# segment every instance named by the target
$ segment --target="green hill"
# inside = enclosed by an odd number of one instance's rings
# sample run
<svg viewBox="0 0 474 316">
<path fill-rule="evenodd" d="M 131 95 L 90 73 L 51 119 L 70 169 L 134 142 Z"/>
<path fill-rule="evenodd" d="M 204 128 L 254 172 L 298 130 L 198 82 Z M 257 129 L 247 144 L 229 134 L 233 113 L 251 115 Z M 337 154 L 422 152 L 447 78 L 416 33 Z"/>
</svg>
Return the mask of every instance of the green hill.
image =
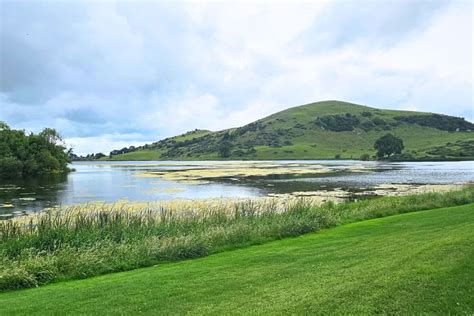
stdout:
<svg viewBox="0 0 474 316">
<path fill-rule="evenodd" d="M 235 314 L 322 314 L 410 314 L 470 315 L 474 313 L 474 247 L 474 219 L 473 204 L 418 212 L 354 223 L 295 238 L 289 238 L 257 246 L 222 253 L 199 259 L 189 260 L 76 281 L 58 283 L 43 287 L 0 294 L 0 309 L 5 315 L 60 314 Z"/>
<path fill-rule="evenodd" d="M 403 159 L 474 159 L 474 125 L 462 118 L 423 112 L 385 110 L 339 101 L 324 101 L 291 108 L 274 114 L 241 127 L 214 132 L 202 130 L 197 130 L 181 135 L 136 148 L 127 153 L 112 155 L 110 159 L 117 160 L 197 160 L 222 159 L 357 159 L 364 154 L 374 155 L 373 145 L 376 139 L 389 132 L 403 139 L 405 146 Z"/>
</svg>

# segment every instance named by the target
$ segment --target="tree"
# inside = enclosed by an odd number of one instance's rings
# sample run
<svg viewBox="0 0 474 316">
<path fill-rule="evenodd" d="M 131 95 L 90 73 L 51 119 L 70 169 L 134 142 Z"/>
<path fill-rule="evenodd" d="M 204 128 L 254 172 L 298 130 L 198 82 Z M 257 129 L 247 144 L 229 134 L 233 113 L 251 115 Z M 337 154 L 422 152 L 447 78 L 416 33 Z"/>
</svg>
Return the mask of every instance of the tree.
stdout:
<svg viewBox="0 0 474 316">
<path fill-rule="evenodd" d="M 95 159 L 99 159 L 105 157 L 106 157 L 106 155 L 102 153 L 99 153 L 95 154 Z"/>
<path fill-rule="evenodd" d="M 376 155 L 379 158 L 384 158 L 386 155 L 388 159 L 392 154 L 400 154 L 404 148 L 403 142 L 401 138 L 395 136 L 389 133 L 376 140 L 374 147 L 377 151 Z"/>
<path fill-rule="evenodd" d="M 43 138 L 48 142 L 54 145 L 63 145 L 64 142 L 59 134 L 55 129 L 51 128 L 45 128 L 40 132 L 39 136 Z"/>
<path fill-rule="evenodd" d="M 65 148 L 63 140 L 57 131 L 53 129 L 47 128 L 38 134 L 31 133 L 28 135 L 22 130 L 10 129 L 6 123 L 0 121 L 0 178 L 14 178 L 42 174 L 66 172 L 69 170 L 67 166 L 69 161 L 69 157 L 72 153 Z"/>
<path fill-rule="evenodd" d="M 14 157 L 9 156 L 7 157 L 0 157 L 0 177 L 16 177 L 21 176 L 23 167 L 23 164 L 18 159 Z"/>
<path fill-rule="evenodd" d="M 218 147 L 219 156 L 223 158 L 225 158 L 230 157 L 231 153 L 231 150 L 233 146 L 231 142 L 229 141 L 233 138 L 232 137 L 229 133 L 225 133 L 222 138 L 220 143 Z"/>
<path fill-rule="evenodd" d="M 231 153 L 232 145 L 229 141 L 222 141 L 220 144 L 218 149 L 220 157 L 225 158 L 230 157 Z"/>
<path fill-rule="evenodd" d="M 8 130 L 9 128 L 9 126 L 5 123 L 7 122 L 1 121 L 0 122 L 0 130 Z"/>
</svg>

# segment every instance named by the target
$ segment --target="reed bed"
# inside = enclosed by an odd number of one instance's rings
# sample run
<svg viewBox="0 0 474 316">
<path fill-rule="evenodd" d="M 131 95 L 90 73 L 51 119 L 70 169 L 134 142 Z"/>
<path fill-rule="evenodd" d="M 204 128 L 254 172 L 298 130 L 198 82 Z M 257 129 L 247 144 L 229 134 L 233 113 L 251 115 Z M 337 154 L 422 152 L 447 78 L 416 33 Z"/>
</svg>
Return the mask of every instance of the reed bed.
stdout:
<svg viewBox="0 0 474 316">
<path fill-rule="evenodd" d="M 283 202 L 277 199 L 224 201 L 209 201 L 200 205 L 187 204 L 182 206 L 170 204 L 166 207 L 158 204 L 130 205 L 126 203 L 106 204 L 94 203 L 62 209 L 50 209 L 40 214 L 11 220 L 0 221 L 0 291 L 37 286 L 55 281 L 82 278 L 112 272 L 129 270 L 161 263 L 205 256 L 214 253 L 315 231 L 344 223 L 414 211 L 465 204 L 474 202 L 474 186 L 469 186 L 460 190 L 441 193 L 432 193 L 395 197 L 385 197 L 362 201 L 336 204 L 331 202 L 318 205 L 309 199 L 288 199 Z"/>
</svg>

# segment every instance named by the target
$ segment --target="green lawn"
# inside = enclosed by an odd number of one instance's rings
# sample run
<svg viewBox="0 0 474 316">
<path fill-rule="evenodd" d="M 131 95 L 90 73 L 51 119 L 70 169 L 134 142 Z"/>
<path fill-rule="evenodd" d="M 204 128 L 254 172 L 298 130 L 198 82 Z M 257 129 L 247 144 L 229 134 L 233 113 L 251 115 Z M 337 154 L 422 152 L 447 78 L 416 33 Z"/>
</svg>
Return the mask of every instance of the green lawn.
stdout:
<svg viewBox="0 0 474 316">
<path fill-rule="evenodd" d="M 391 313 L 414 314 L 424 313 L 447 314 L 474 314 L 474 203 L 462 206 L 411 213 L 350 224 L 295 238 L 286 239 L 244 249 L 226 252 L 202 258 L 77 281 L 59 283 L 43 287 L 0 294 L 0 314 L 65 313 L 117 313 L 134 314 L 140 312 L 153 314 L 186 313 L 208 314 L 237 313 L 253 314 L 280 313 Z"/>
</svg>

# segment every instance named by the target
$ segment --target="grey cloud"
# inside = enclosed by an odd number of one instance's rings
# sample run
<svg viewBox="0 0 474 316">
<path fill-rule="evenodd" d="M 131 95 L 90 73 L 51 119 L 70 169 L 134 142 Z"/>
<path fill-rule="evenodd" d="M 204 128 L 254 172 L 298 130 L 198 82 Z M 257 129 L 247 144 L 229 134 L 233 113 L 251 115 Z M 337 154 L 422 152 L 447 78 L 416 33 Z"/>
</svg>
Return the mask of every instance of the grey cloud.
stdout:
<svg viewBox="0 0 474 316">
<path fill-rule="evenodd" d="M 105 118 L 99 113 L 98 113 L 92 109 L 88 108 L 78 108 L 69 110 L 64 114 L 64 118 L 68 119 L 69 121 L 82 123 L 95 124 L 102 124 L 105 122 Z"/>
<path fill-rule="evenodd" d="M 2 24 L 0 41 L 2 48 L 1 62 L 2 78 L 0 88 L 13 103 L 43 103 L 63 91 L 73 90 L 80 93 L 93 90 L 114 93 L 133 90 L 140 84 L 152 77 L 138 46 L 129 40 L 139 37 L 132 33 L 122 41 L 129 29 L 125 20 L 116 15 L 112 4 L 95 5 L 84 2 L 66 6 L 62 3 L 34 2 L 6 2 L 2 7 Z M 100 21 L 102 12 L 111 21 Z"/>
<path fill-rule="evenodd" d="M 348 45 L 362 39 L 368 40 L 371 46 L 390 46 L 417 29 L 426 26 L 432 16 L 439 12 L 444 7 L 449 5 L 449 1 L 401 1 L 340 1 L 326 9 L 315 21 L 311 28 L 306 31 L 296 42 L 303 42 L 304 47 L 310 51 L 319 51 Z"/>
</svg>

